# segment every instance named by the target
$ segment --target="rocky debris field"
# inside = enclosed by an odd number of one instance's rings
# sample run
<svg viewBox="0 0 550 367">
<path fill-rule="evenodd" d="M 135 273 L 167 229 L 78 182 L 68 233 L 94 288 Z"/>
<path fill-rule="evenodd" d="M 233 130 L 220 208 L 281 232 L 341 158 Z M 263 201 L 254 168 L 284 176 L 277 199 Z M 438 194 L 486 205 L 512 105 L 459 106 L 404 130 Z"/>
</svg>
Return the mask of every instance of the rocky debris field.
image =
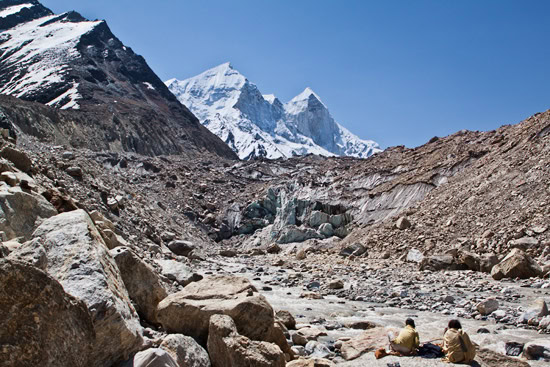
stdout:
<svg viewBox="0 0 550 367">
<path fill-rule="evenodd" d="M 550 360 L 549 270 L 548 191 L 550 113 L 545 112 L 514 126 L 507 126 L 491 133 L 461 132 L 414 149 L 394 147 L 365 160 L 308 156 L 286 160 L 235 162 L 211 154 L 149 157 L 123 152 L 96 152 L 48 142 L 22 132 L 8 116 L 1 121 L 0 174 L 0 312 L 5 316 L 0 333 L 0 366 L 329 366 L 380 365 L 399 361 L 404 365 L 441 365 L 438 360 L 390 357 L 374 362 L 372 350 L 385 345 L 388 332 L 399 328 L 409 314 L 416 318 L 423 341 L 438 339 L 449 318 L 458 317 L 479 347 L 478 364 L 484 366 L 542 366 Z"/>
</svg>

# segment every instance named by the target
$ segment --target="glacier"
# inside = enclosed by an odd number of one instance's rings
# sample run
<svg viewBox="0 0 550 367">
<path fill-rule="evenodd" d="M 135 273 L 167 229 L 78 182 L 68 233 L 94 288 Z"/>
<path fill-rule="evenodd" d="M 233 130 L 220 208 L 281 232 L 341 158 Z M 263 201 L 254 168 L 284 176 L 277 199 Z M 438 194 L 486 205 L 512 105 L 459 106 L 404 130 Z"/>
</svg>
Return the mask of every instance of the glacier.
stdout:
<svg viewBox="0 0 550 367">
<path fill-rule="evenodd" d="M 202 124 L 224 141 L 244 160 L 259 158 L 273 159 L 312 154 L 327 156 L 350 156 L 364 158 L 381 151 L 379 145 L 371 140 L 362 140 L 334 120 L 326 106 L 315 92 L 309 87 L 287 103 L 283 103 L 273 94 L 262 95 L 259 89 L 229 63 L 225 63 L 185 80 L 170 79 L 164 83 L 176 97 L 195 114 Z"/>
</svg>

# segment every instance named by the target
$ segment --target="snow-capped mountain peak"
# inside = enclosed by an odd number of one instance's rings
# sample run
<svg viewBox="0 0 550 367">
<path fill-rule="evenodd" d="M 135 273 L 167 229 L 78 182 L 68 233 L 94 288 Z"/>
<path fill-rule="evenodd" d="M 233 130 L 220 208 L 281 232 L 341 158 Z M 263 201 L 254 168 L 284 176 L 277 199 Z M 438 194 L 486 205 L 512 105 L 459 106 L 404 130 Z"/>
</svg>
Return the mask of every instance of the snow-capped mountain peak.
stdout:
<svg viewBox="0 0 550 367">
<path fill-rule="evenodd" d="M 375 142 L 360 139 L 335 122 L 322 100 L 309 86 L 285 105 L 273 94 L 262 95 L 256 86 L 248 81 L 246 77 L 233 68 L 230 63 L 225 63 L 208 70 L 196 76 L 182 81 L 171 79 L 165 82 L 178 99 L 192 111 L 206 127 L 221 138 L 243 159 L 258 158 L 273 158 L 288 157 L 313 153 L 326 156 L 341 155 L 351 155 L 365 158 L 380 150 Z"/>
<path fill-rule="evenodd" d="M 311 96 L 313 96 L 322 103 L 321 99 L 310 87 L 306 87 L 303 91 L 292 99 L 291 99 L 290 103 L 296 103 L 309 100 Z"/>
</svg>

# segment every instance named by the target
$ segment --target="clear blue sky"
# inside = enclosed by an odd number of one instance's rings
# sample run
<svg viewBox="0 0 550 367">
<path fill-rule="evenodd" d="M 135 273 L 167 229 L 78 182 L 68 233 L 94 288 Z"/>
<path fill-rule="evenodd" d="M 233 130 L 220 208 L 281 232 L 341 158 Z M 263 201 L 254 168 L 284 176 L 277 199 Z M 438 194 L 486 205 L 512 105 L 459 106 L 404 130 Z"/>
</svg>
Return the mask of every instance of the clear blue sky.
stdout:
<svg viewBox="0 0 550 367">
<path fill-rule="evenodd" d="M 503 124 L 516 123 L 533 114 L 550 108 L 550 1 L 464 0 L 343 1 L 315 0 L 233 0 L 229 1 L 199 0 L 167 0 L 155 1 L 133 0 L 97 0 L 91 1 L 43 0 L 43 4 L 56 12 L 76 10 L 89 19 L 106 19 L 114 33 L 137 53 L 143 55 L 162 80 L 173 78 L 185 79 L 228 60 L 265 94 L 274 93 L 284 102 L 309 86 L 320 95 L 336 120 L 361 137 L 374 139 L 384 147 L 403 144 L 410 147 L 423 144 L 433 136 L 444 136 L 462 129 L 491 130 Z"/>
</svg>

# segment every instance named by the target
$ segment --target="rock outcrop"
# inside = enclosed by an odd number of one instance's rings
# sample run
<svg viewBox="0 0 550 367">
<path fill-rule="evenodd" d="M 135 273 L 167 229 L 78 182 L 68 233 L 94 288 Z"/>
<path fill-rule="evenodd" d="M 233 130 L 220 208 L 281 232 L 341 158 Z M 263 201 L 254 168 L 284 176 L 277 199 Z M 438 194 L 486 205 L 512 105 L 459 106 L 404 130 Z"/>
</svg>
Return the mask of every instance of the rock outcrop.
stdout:
<svg viewBox="0 0 550 367">
<path fill-rule="evenodd" d="M 191 337 L 179 334 L 170 334 L 161 341 L 160 348 L 168 352 L 177 363 L 179 367 L 210 367 L 210 360 L 207 351 L 203 348 Z"/>
<path fill-rule="evenodd" d="M 159 302 L 163 300 L 168 295 L 166 289 L 157 272 L 149 265 L 142 260 L 129 247 L 117 247 L 109 251 L 109 252 L 116 262 L 125 286 L 128 292 L 130 298 L 136 306 L 136 311 L 151 324 L 157 323 L 156 316 L 156 308 Z"/>
<path fill-rule="evenodd" d="M 193 337 L 202 342 L 207 340 L 210 319 L 212 315 L 221 314 L 230 316 L 233 320 L 239 333 L 253 340 L 266 341 L 272 341 L 275 324 L 274 311 L 267 301 L 246 278 L 220 275 L 207 277 L 200 281 L 189 284 L 181 291 L 170 295 L 160 302 L 157 309 L 157 319 L 168 332 L 184 333 Z M 286 339 L 280 349 L 287 350 Z"/>
<path fill-rule="evenodd" d="M 60 214 L 46 220 L 34 231 L 32 240 L 21 245 L 20 251 L 28 251 L 28 257 L 33 253 L 43 253 L 45 257 L 44 268 L 46 272 L 59 281 L 67 293 L 83 301 L 91 314 L 96 337 L 92 347 L 91 359 L 94 366 L 109 366 L 118 360 L 125 359 L 132 353 L 138 350 L 142 343 L 142 330 L 137 313 L 132 305 L 118 268 L 90 217 L 83 209 Z M 116 334 L 116 343 L 113 343 L 113 338 Z M 15 251 L 9 256 L 16 255 Z"/>
<path fill-rule="evenodd" d="M 0 313 L 1 317 L 0 338 L 0 366 L 14 366 L 29 367 L 33 366 L 56 367 L 85 367 L 94 365 L 95 361 L 91 357 L 92 346 L 95 342 L 95 335 L 91 317 L 85 303 L 66 293 L 57 280 L 40 270 L 25 263 L 0 258 Z"/>
<path fill-rule="evenodd" d="M 231 317 L 224 315 L 213 315 L 210 319 L 207 346 L 213 367 L 231 367 L 236 366 L 259 367 L 284 367 L 286 363 L 284 354 L 278 346 L 272 343 L 255 341 L 241 335 L 237 331 L 237 327 Z"/>
<path fill-rule="evenodd" d="M 517 278 L 524 279 L 534 277 L 542 276 L 543 274 L 541 267 L 530 257 L 523 251 L 519 249 L 513 249 L 501 262 L 494 266 L 490 273 L 494 280 L 499 280 L 505 278 Z"/>
<path fill-rule="evenodd" d="M 0 182 L 0 231 L 5 232 L 7 239 L 11 239 L 19 237 L 23 237 L 25 240 L 30 239 L 32 233 L 44 220 L 57 214 L 56 210 L 43 196 L 23 190 L 19 187 L 8 188 L 4 183 Z"/>
</svg>

